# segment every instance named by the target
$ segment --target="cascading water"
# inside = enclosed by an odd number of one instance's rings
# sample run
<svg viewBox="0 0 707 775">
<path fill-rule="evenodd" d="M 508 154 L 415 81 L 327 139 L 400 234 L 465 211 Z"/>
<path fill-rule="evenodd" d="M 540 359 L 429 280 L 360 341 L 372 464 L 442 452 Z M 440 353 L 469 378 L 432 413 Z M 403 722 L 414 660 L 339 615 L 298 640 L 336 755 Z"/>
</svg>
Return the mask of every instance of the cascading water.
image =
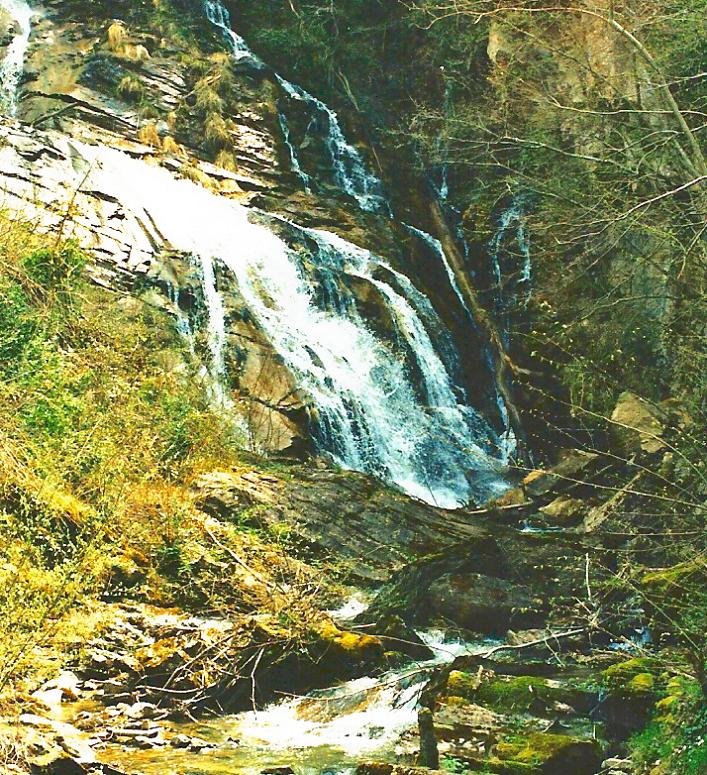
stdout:
<svg viewBox="0 0 707 775">
<path fill-rule="evenodd" d="M 16 27 L 16 31 L 0 65 L 0 109 L 6 115 L 15 116 L 18 105 L 18 90 L 30 37 L 32 10 L 25 0 L 0 0 L 0 9 L 4 10 L 12 19 Z"/>
<path fill-rule="evenodd" d="M 207 254 L 199 253 L 200 269 L 204 299 L 208 315 L 207 332 L 209 349 L 211 354 L 211 368 L 210 373 L 213 397 L 219 403 L 226 406 L 229 402 L 228 393 L 226 388 L 227 372 L 225 362 L 226 337 L 225 312 L 222 298 L 218 291 L 213 257 Z"/>
<path fill-rule="evenodd" d="M 491 262 L 493 289 L 493 299 L 497 316 L 502 327 L 502 332 L 507 341 L 511 315 L 519 309 L 525 309 L 530 299 L 531 287 L 531 273 L 532 269 L 530 247 L 525 226 L 526 200 L 521 196 L 515 196 L 508 207 L 502 211 L 498 219 L 498 227 L 489 244 L 488 251 Z M 517 249 L 512 250 L 507 247 L 509 235 L 514 242 Z"/>
<path fill-rule="evenodd" d="M 289 101 L 304 107 L 308 117 L 308 131 L 322 133 L 323 147 L 329 159 L 333 182 L 344 192 L 356 200 L 364 211 L 390 213 L 381 180 L 368 171 L 360 152 L 347 141 L 335 112 L 324 103 L 299 86 L 274 73 L 275 77 Z M 206 0 L 204 6 L 208 20 L 222 31 L 225 40 L 235 60 L 239 62 L 248 61 L 260 68 L 264 67 L 263 63 L 250 49 L 240 35 L 233 31 L 229 13 L 220 0 Z M 292 169 L 298 175 L 306 191 L 311 190 L 311 177 L 304 170 L 291 137 L 291 129 L 285 111 L 281 110 L 279 118 L 284 139 L 290 155 Z"/>
<path fill-rule="evenodd" d="M 439 259 L 445 270 L 451 287 L 465 312 L 472 326 L 476 326 L 475 318 L 464 297 L 453 270 L 449 263 L 441 242 L 428 233 L 407 224 L 402 224 L 409 232 L 424 242 Z M 501 459 L 506 462 L 510 461 L 517 448 L 517 439 L 510 422 L 508 411 L 504 400 L 497 387 L 496 392 L 496 402 L 503 427 L 503 431 L 498 440 L 498 445 Z M 486 358 L 489 370 L 493 371 L 493 360 L 490 350 L 486 350 Z"/>
<path fill-rule="evenodd" d="M 278 223 L 294 230 L 296 238 L 311 245 L 307 255 L 296 252 L 266 226 L 251 222 L 248 209 L 185 180 L 176 180 L 167 170 L 145 164 L 114 149 L 75 144 L 91 169 L 85 184 L 111 193 L 136 218 L 153 226 L 173 248 L 200 258 L 208 310 L 214 377 L 224 372 L 225 327 L 222 302 L 216 288 L 212 261 L 217 258 L 235 279 L 249 310 L 305 393 L 313 399 L 315 435 L 318 444 L 344 467 L 365 471 L 397 484 L 407 492 L 439 506 L 452 507 L 495 495 L 505 488 L 497 458 L 498 438 L 479 414 L 458 402 L 451 377 L 427 329 L 437 318 L 430 304 L 405 276 L 393 270 L 384 260 L 329 233 Z M 377 296 L 384 316 L 393 320 L 400 346 L 375 333 L 359 311 L 350 285 L 365 282 Z M 329 290 L 323 293 L 323 277 Z"/>
</svg>

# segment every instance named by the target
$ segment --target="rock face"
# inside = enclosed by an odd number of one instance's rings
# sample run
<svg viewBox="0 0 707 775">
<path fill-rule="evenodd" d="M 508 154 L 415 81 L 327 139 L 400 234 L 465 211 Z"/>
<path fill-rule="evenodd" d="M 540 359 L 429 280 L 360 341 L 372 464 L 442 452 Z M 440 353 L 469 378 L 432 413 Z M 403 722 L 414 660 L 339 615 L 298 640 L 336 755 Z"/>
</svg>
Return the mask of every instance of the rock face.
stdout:
<svg viewBox="0 0 707 775">
<path fill-rule="evenodd" d="M 493 634 L 504 634 L 511 624 L 517 627 L 524 617 L 519 612 L 530 607 L 532 602 L 530 595 L 521 587 L 505 579 L 473 573 L 469 574 L 446 574 L 433 581 L 424 597 L 424 605 L 438 616 L 455 622 L 458 626 L 472 631 Z"/>
<path fill-rule="evenodd" d="M 367 582 L 385 580 L 411 556 L 427 554 L 463 539 L 484 549 L 491 547 L 484 530 L 451 514 L 401 496 L 370 478 L 353 472 L 343 473 L 306 466 L 292 468 L 294 476 L 280 476 L 251 470 L 211 472 L 195 482 L 197 502 L 203 510 L 225 520 L 251 523 L 256 527 L 288 527 L 301 536 L 308 546 L 306 553 L 338 563 L 356 578 Z"/>
</svg>

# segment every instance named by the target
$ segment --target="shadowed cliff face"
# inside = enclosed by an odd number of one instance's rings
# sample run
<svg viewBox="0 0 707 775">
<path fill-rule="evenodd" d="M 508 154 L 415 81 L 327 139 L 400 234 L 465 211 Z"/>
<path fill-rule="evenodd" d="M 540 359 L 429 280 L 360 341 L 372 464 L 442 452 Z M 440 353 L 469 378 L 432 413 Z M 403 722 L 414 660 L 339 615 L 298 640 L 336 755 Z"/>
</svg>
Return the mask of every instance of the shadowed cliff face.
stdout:
<svg viewBox="0 0 707 775">
<path fill-rule="evenodd" d="M 482 331 L 475 325 L 441 243 L 417 227 L 395 220 L 368 151 L 347 138 L 336 114 L 314 96 L 270 70 L 230 28 L 231 20 L 220 4 L 169 4 L 120 8 L 56 2 L 23 14 L 32 20 L 22 75 L 5 88 L 23 125 L 4 128 L 3 181 L 9 206 L 91 249 L 96 260 L 90 271 L 98 282 L 141 295 L 169 311 L 201 362 L 212 397 L 229 413 L 240 415 L 254 450 L 316 451 L 349 468 L 373 474 L 426 501 L 449 507 L 494 496 L 504 488 L 503 469 L 514 448 Z M 22 24 L 8 33 L 7 63 L 24 39 Z"/>
</svg>

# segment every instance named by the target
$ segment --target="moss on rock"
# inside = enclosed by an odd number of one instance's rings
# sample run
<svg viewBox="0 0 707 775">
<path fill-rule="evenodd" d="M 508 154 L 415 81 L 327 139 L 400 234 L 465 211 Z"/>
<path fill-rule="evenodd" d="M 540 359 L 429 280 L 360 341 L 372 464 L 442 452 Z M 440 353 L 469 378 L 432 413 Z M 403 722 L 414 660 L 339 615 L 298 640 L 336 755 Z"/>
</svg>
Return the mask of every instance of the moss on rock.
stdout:
<svg viewBox="0 0 707 775">
<path fill-rule="evenodd" d="M 656 688 L 656 679 L 660 672 L 659 661 L 650 657 L 638 657 L 613 665 L 602 672 L 602 684 L 609 695 L 635 696 L 653 692 Z"/>
<path fill-rule="evenodd" d="M 450 697 L 457 697 L 486 706 L 497 712 L 508 713 L 543 713 L 557 703 L 565 704 L 579 711 L 587 709 L 592 705 L 594 698 L 592 694 L 572 687 L 560 685 L 538 677 L 526 676 L 507 678 L 496 677 L 480 682 L 476 675 L 453 670 L 448 679 L 447 692 Z"/>
<path fill-rule="evenodd" d="M 589 775 L 596 771 L 601 761 L 601 750 L 596 741 L 580 739 L 562 735 L 539 733 L 532 733 L 518 741 L 499 742 L 496 750 L 497 758 L 502 761 L 509 761 L 515 764 L 524 765 L 544 775 L 559 775 L 571 772 L 575 775 Z"/>
</svg>

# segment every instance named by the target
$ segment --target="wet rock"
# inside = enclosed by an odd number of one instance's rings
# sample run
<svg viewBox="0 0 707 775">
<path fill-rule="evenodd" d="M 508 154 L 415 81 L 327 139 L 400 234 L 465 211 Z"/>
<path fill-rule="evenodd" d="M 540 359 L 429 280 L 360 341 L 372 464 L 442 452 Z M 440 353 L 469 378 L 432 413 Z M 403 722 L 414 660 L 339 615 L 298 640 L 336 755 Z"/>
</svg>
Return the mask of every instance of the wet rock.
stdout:
<svg viewBox="0 0 707 775">
<path fill-rule="evenodd" d="M 554 524 L 562 526 L 570 525 L 580 520 L 585 509 L 585 505 L 581 500 L 567 496 L 560 496 L 552 501 L 548 504 L 540 508 L 540 512 Z"/>
<path fill-rule="evenodd" d="M 434 653 L 422 640 L 415 630 L 404 622 L 401 618 L 393 613 L 377 622 L 376 634 L 380 639 L 386 651 L 395 652 L 409 657 L 414 660 L 421 661 L 428 660 L 434 657 Z"/>
<path fill-rule="evenodd" d="M 535 498 L 571 488 L 579 484 L 591 467 L 598 459 L 598 455 L 581 450 L 571 449 L 573 450 L 564 450 L 558 463 L 549 470 L 533 470 L 523 479 L 522 488 L 526 495 Z"/>
<path fill-rule="evenodd" d="M 62 700 L 75 700 L 79 699 L 81 693 L 80 686 L 80 680 L 76 674 L 70 671 L 63 671 L 57 678 L 49 681 L 41 687 L 41 691 L 55 690 L 59 690 L 62 696 Z"/>
<path fill-rule="evenodd" d="M 601 675 L 601 682 L 605 693 L 605 697 L 599 707 L 599 713 L 606 721 L 609 738 L 622 740 L 643 727 L 649 719 L 655 705 L 660 688 L 664 685 L 659 661 L 650 657 L 637 657 L 614 665 L 604 670 Z"/>
<path fill-rule="evenodd" d="M 261 770 L 261 775 L 295 775 L 294 771 L 291 767 L 285 766 L 280 767 L 274 767 Z"/>
<path fill-rule="evenodd" d="M 517 631 L 509 630 L 506 634 L 506 640 L 509 645 L 515 646 L 524 645 L 538 641 L 539 641 L 549 634 L 547 630 L 543 629 L 530 629 Z"/>
<path fill-rule="evenodd" d="M 604 759 L 601 765 L 601 771 L 619 773 L 632 773 L 634 769 L 634 765 L 630 759 L 624 759 L 616 757 Z"/>
<path fill-rule="evenodd" d="M 279 529 L 286 523 L 307 543 L 309 556 L 344 562 L 353 578 L 368 582 L 388 580 L 392 570 L 401 567 L 409 557 L 429 554 L 464 539 L 469 541 L 471 554 L 477 547 L 484 551 L 484 530 L 451 514 L 402 496 L 391 489 L 362 474 L 319 469 L 313 466 L 292 466 L 288 478 L 250 470 L 212 472 L 195 483 L 197 503 L 202 509 L 219 519 L 234 520 L 247 510 L 256 515 L 257 527 Z"/>
<path fill-rule="evenodd" d="M 438 553 L 423 558 L 406 566 L 396 573 L 387 584 L 382 587 L 369 608 L 356 620 L 366 623 L 383 622 L 392 615 L 397 616 L 410 626 L 426 625 L 438 613 L 431 604 L 428 593 L 432 584 L 442 577 L 489 573 L 499 577 L 507 576 L 507 565 L 495 541 L 484 530 L 478 529 L 477 537 Z"/>
<path fill-rule="evenodd" d="M 152 703 L 142 702 L 136 702 L 125 710 L 124 713 L 128 718 L 136 720 L 143 719 L 152 719 L 162 714 L 161 713 L 160 709 Z"/>
<path fill-rule="evenodd" d="M 529 676 L 506 677 L 489 677 L 484 674 L 465 673 L 460 671 L 453 671 L 449 676 L 447 686 L 447 695 L 467 700 L 486 707 L 497 713 L 529 713 L 542 716 L 557 710 L 557 704 L 564 706 L 563 712 L 577 714 L 588 713 L 596 703 L 596 694 L 569 686 L 556 681 Z"/>
<path fill-rule="evenodd" d="M 500 634 L 506 631 L 512 620 L 531 623 L 543 620 L 542 613 L 533 611 L 533 601 L 527 590 L 505 579 L 479 574 L 448 574 L 436 579 L 429 587 L 424 596 L 424 602 L 434 616 L 440 616 L 463 628 L 482 633 Z"/>
<path fill-rule="evenodd" d="M 443 770 L 434 770 L 423 767 L 416 767 L 401 765 L 395 765 L 387 763 L 367 762 L 358 765 L 356 771 L 356 775 L 433 775 L 437 774 L 442 775 Z"/>
<path fill-rule="evenodd" d="M 459 702 L 457 698 L 450 697 L 445 700 L 435 714 L 434 721 L 436 735 L 440 741 L 474 741 L 479 745 L 487 745 L 496 738 L 498 733 L 508 722 L 504 716 L 480 705 L 467 702 Z"/>
<path fill-rule="evenodd" d="M 22 714 L 19 719 L 20 724 L 36 728 L 51 742 L 79 764 L 93 764 L 96 760 L 95 754 L 84 733 L 71 724 L 47 718 L 33 714 Z"/>
</svg>

